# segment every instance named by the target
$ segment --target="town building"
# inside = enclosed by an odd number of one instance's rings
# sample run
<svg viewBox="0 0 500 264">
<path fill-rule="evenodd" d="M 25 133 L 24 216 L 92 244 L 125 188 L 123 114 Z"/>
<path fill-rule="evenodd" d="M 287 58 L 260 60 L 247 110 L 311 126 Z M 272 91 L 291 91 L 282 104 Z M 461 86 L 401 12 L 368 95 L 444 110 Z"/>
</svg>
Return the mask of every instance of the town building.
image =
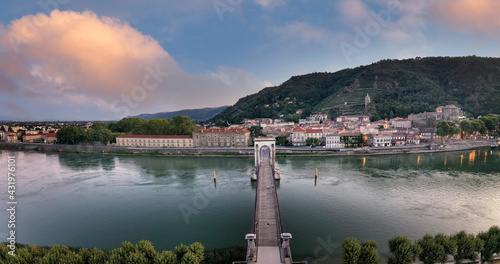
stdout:
<svg viewBox="0 0 500 264">
<path fill-rule="evenodd" d="M 362 146 L 363 142 L 362 134 L 358 133 L 343 133 L 345 134 L 340 134 L 340 139 L 345 148 L 357 148 Z"/>
<path fill-rule="evenodd" d="M 194 147 L 247 147 L 251 145 L 250 132 L 248 129 L 219 129 L 211 128 L 209 129 L 204 129 L 197 131 L 193 133 L 193 139 Z"/>
<path fill-rule="evenodd" d="M 404 133 L 393 133 L 391 136 L 391 143 L 393 146 L 402 145 L 406 145 L 406 134 Z"/>
<path fill-rule="evenodd" d="M 447 105 L 443 107 L 442 108 L 442 120 L 450 121 L 454 122 L 458 124 L 459 123 L 460 109 L 454 105 Z"/>
<path fill-rule="evenodd" d="M 392 127 L 398 129 L 411 129 L 412 127 L 412 120 L 405 118 L 394 118 L 396 119 L 391 119 L 390 122 Z"/>
<path fill-rule="evenodd" d="M 406 145 L 416 145 L 420 144 L 420 135 L 410 134 L 409 133 L 406 137 Z"/>
<path fill-rule="evenodd" d="M 372 145 L 374 147 L 384 147 L 391 146 L 391 135 L 387 134 L 381 134 L 377 135 L 372 135 L 370 138 L 370 145 Z"/>
<path fill-rule="evenodd" d="M 316 115 L 312 115 L 308 117 L 307 116 L 307 121 L 315 121 L 321 123 L 327 120 L 328 119 L 328 115 L 324 114 L 314 114 Z"/>
<path fill-rule="evenodd" d="M 336 120 L 338 123 L 345 122 L 369 122 L 369 116 L 363 115 L 359 116 L 340 116 L 336 118 Z"/>
<path fill-rule="evenodd" d="M 305 146 L 306 144 L 306 129 L 302 127 L 297 127 L 293 129 L 291 135 L 291 141 L 294 147 L 295 146 Z"/>
<path fill-rule="evenodd" d="M 343 148 L 344 146 L 340 139 L 340 135 L 338 134 L 334 134 L 330 135 L 327 135 L 323 137 L 322 141 L 325 142 L 325 147 L 328 148 Z"/>
<path fill-rule="evenodd" d="M 12 143 L 18 142 L 18 137 L 17 133 L 13 132 L 7 132 L 5 138 L 6 136 L 6 141 Z"/>
<path fill-rule="evenodd" d="M 23 142 L 26 143 L 52 143 L 56 141 L 57 141 L 56 133 L 41 133 L 39 134 L 25 134 L 23 137 Z"/>
<path fill-rule="evenodd" d="M 188 148 L 194 146 L 193 141 L 193 135 L 121 135 L 116 138 L 116 146 L 144 147 L 169 148 Z"/>
</svg>

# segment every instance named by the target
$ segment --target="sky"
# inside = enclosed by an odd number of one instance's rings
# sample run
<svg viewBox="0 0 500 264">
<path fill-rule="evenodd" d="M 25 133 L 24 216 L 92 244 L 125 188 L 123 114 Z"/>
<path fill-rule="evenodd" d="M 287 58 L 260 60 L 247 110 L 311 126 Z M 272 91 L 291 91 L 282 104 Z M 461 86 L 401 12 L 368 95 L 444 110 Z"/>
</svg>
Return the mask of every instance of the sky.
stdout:
<svg viewBox="0 0 500 264">
<path fill-rule="evenodd" d="M 3 2 L 0 12 L 0 120 L 116 120 L 132 115 L 235 104 L 239 98 L 257 92 L 266 87 L 279 85 L 293 76 L 316 72 L 331 72 L 373 63 L 383 59 L 400 59 L 433 56 L 473 56 L 500 57 L 500 16 L 496 15 L 500 7 L 500 0 L 328 0 L 145 0 L 141 1 L 121 0 L 96 1 L 56 0 L 20 0 Z"/>
</svg>

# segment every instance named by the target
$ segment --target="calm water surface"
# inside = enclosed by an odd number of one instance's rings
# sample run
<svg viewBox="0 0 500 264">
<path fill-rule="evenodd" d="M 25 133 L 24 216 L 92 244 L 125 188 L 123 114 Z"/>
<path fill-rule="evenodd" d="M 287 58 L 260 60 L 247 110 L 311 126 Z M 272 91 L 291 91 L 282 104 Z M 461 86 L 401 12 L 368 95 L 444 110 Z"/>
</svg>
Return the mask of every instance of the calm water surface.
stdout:
<svg viewBox="0 0 500 264">
<path fill-rule="evenodd" d="M 256 186 L 249 181 L 253 168 L 253 158 L 239 158 L 107 156 L 93 154 L 18 152 L 1 150 L 1 171 L 6 172 L 7 155 L 16 155 L 17 195 L 18 204 L 16 233 L 18 243 L 45 245 L 59 244 L 110 249 L 119 247 L 123 241 L 137 242 L 142 239 L 151 240 L 158 250 L 170 249 L 181 243 L 188 244 L 199 240 L 207 248 L 237 245 L 247 246 L 243 236 L 251 230 Z M 286 231 L 292 233 L 292 254 L 295 259 L 330 256 L 327 262 L 337 262 L 340 255 L 340 245 L 345 237 L 354 237 L 359 240 L 374 239 L 380 243 L 379 251 L 383 257 L 388 256 L 387 241 L 392 236 L 402 234 L 416 240 L 427 233 L 452 233 L 463 229 L 475 233 L 486 230 L 492 225 L 500 225 L 500 151 L 482 150 L 427 154 L 355 157 L 294 157 L 278 158 L 277 166 L 281 171 L 282 180 L 279 184 L 278 194 Z M 3 209 L 0 214 L 0 236 L 7 238 L 7 213 Z M 314 180 L 314 168 L 319 172 L 318 181 Z M 0 184 L 0 188 L 7 190 L 5 179 Z M 217 184 L 213 180 L 213 171 L 217 172 Z M 3 192 L 2 202 L 7 200 L 7 193 Z"/>
</svg>

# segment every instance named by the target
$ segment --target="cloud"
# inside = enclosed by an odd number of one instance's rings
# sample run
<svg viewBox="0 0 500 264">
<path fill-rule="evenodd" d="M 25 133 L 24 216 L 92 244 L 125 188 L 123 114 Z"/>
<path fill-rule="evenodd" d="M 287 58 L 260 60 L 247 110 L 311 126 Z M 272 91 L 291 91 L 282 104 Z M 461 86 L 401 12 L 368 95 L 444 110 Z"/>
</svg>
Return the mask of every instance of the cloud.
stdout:
<svg viewBox="0 0 500 264">
<path fill-rule="evenodd" d="M 199 75 L 192 75 L 183 71 L 172 57 L 150 36 L 145 35 L 120 20 L 109 17 L 99 17 L 91 11 L 79 12 L 54 10 L 49 17 L 43 14 L 29 15 L 12 22 L 6 27 L 0 24 L 0 93 L 61 106 L 61 111 L 70 104 L 72 108 L 95 106 L 107 117 L 120 117 L 126 114 L 231 104 L 243 95 L 260 90 L 265 84 L 252 74 L 242 70 L 229 67 L 219 67 L 216 72 Z M 127 108 L 128 113 L 125 113 L 123 106 Z M 116 111 L 121 106 L 122 111 Z"/>
<path fill-rule="evenodd" d="M 444 22 L 456 29 L 463 32 L 474 32 L 479 31 L 491 35 L 495 35 L 500 33 L 500 16 L 498 16 L 498 10 L 500 10 L 500 1 L 494 0 L 441 0 L 432 11 L 434 18 Z"/>
<path fill-rule="evenodd" d="M 344 23 L 349 26 L 359 26 L 364 25 L 364 23 L 372 18 L 370 14 L 370 9 L 360 0 L 342 0 L 338 1 L 338 5 L 341 18 Z"/>
<path fill-rule="evenodd" d="M 314 42 L 322 41 L 328 38 L 332 34 L 328 31 L 320 28 L 317 28 L 305 22 L 299 21 L 294 21 L 284 26 L 278 27 L 274 27 L 271 31 L 283 41 L 290 40 L 297 40 L 303 43 Z"/>
<path fill-rule="evenodd" d="M 275 8 L 276 7 L 285 5 L 285 1 L 283 0 L 255 0 L 256 3 L 264 8 L 269 9 Z"/>
</svg>

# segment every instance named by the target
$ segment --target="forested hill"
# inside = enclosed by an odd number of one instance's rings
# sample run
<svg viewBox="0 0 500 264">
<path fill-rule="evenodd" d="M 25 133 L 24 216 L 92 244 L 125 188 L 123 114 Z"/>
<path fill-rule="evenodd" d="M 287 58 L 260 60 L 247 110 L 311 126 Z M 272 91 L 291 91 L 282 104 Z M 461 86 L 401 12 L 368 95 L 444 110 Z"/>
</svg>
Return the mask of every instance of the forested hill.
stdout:
<svg viewBox="0 0 500 264">
<path fill-rule="evenodd" d="M 216 116 L 212 120 L 222 119 L 234 123 L 239 123 L 244 118 L 268 117 L 276 118 L 282 115 L 288 119 L 297 119 L 296 110 L 302 110 L 301 119 L 313 113 L 327 113 L 331 116 L 369 113 L 375 119 L 397 116 L 404 117 L 412 113 L 435 111 L 435 107 L 450 104 L 455 104 L 464 110 L 468 115 L 475 116 L 491 113 L 500 113 L 500 58 L 469 57 L 432 57 L 401 60 L 383 60 L 372 64 L 351 69 L 346 69 L 333 73 L 313 73 L 300 76 L 295 76 L 278 86 L 266 88 L 255 94 L 242 98 L 235 104 Z M 365 110 L 364 101 L 366 94 L 370 95 L 372 104 Z"/>
<path fill-rule="evenodd" d="M 211 118 L 217 114 L 221 113 L 224 110 L 230 106 L 223 106 L 219 107 L 210 108 L 192 109 L 187 109 L 178 111 L 170 112 L 163 112 L 151 114 L 142 114 L 135 116 L 131 116 L 149 120 L 152 119 L 161 118 L 166 119 L 170 119 L 178 115 L 187 116 L 194 120 L 200 121 L 201 120 L 206 120 Z"/>
</svg>

